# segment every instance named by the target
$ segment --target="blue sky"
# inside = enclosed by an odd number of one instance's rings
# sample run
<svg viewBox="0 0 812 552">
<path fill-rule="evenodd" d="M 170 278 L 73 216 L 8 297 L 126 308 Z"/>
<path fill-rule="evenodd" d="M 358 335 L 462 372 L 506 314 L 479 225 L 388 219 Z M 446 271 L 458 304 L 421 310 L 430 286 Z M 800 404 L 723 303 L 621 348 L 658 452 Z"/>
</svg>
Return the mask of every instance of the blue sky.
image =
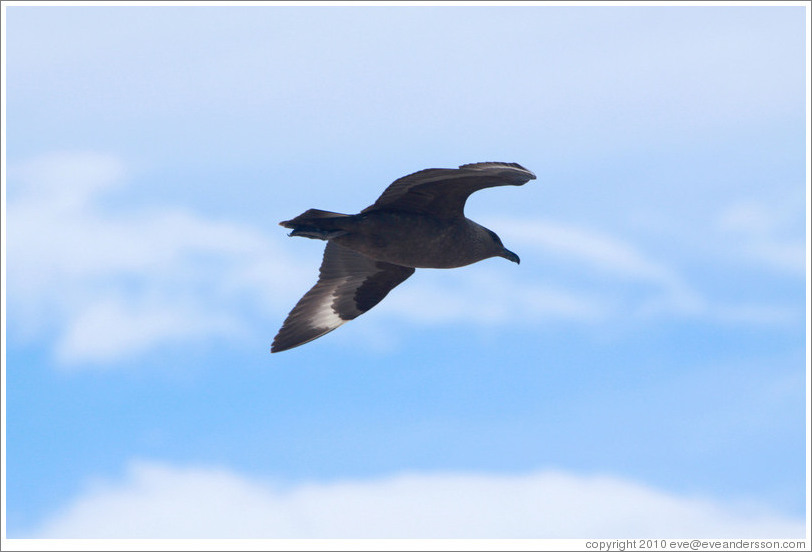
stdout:
<svg viewBox="0 0 812 552">
<path fill-rule="evenodd" d="M 626 537 L 802 537 L 806 530 L 805 384 L 806 12 L 804 7 L 49 7 L 9 6 L 6 12 L 7 524 L 9 537 Z M 374 310 L 307 346 L 271 356 L 268 347 L 289 309 L 315 281 L 323 245 L 290 237 L 276 224 L 311 207 L 354 213 L 372 203 L 392 180 L 416 170 L 480 161 L 519 162 L 539 177 L 522 187 L 485 190 L 471 197 L 465 213 L 493 230 L 523 259 L 520 267 L 496 258 L 454 271 L 420 270 Z"/>
</svg>

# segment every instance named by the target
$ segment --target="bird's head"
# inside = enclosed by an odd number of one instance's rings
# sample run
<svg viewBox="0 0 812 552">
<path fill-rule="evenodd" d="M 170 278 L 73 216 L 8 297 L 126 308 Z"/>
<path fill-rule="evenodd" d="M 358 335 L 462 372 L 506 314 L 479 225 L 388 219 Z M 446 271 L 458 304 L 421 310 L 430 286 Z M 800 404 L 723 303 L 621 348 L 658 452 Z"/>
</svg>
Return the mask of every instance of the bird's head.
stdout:
<svg viewBox="0 0 812 552">
<path fill-rule="evenodd" d="M 501 240 L 495 232 L 487 230 L 492 242 L 491 245 L 493 253 L 493 256 L 498 256 L 519 264 L 520 260 L 519 256 L 515 253 L 509 250 L 503 245 Z"/>
<path fill-rule="evenodd" d="M 519 256 L 515 253 L 503 247 L 503 248 L 499 254 L 502 257 L 519 265 L 520 261 Z"/>
</svg>

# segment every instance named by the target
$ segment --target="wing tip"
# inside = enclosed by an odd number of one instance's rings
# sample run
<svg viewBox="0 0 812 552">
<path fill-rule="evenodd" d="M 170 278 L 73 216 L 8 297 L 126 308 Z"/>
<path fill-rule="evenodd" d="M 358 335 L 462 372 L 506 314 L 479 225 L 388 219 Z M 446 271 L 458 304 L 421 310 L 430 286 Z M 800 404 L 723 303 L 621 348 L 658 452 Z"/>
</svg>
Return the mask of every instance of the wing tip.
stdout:
<svg viewBox="0 0 812 552">
<path fill-rule="evenodd" d="M 270 354 L 286 351 L 309 343 L 335 330 L 346 322 L 346 320 L 336 326 L 316 329 L 315 335 L 308 333 L 289 336 L 283 336 L 283 330 L 286 329 L 284 325 L 273 341 L 270 350 Z"/>
<path fill-rule="evenodd" d="M 479 162 L 475 163 L 470 163 L 459 166 L 459 169 L 478 170 L 482 170 L 505 169 L 518 176 L 520 175 L 525 178 L 524 183 L 528 180 L 533 180 L 537 178 L 535 174 L 525 167 L 518 163 L 512 162 Z"/>
</svg>

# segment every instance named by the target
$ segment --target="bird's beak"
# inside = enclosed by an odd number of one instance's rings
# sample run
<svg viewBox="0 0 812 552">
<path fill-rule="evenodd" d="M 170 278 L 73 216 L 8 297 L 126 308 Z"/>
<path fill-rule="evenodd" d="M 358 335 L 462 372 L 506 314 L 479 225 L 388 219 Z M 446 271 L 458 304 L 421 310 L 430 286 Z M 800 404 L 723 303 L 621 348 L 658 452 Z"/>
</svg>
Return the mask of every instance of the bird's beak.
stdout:
<svg viewBox="0 0 812 552">
<path fill-rule="evenodd" d="M 518 255 L 509 250 L 505 248 L 505 249 L 501 250 L 503 251 L 498 255 L 510 261 L 514 262 L 518 264 L 520 263 L 520 259 Z"/>
</svg>

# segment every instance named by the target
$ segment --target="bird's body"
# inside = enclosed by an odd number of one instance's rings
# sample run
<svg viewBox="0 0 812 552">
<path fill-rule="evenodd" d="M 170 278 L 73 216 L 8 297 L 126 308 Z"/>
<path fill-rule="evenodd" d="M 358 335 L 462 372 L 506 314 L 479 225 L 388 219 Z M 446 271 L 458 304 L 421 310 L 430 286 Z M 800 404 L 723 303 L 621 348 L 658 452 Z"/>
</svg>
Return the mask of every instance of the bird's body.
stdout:
<svg viewBox="0 0 812 552">
<path fill-rule="evenodd" d="M 373 307 L 394 288 L 414 273 L 415 268 L 456 268 L 497 256 L 519 263 L 518 256 L 505 248 L 494 232 L 466 218 L 463 211 L 466 198 L 477 189 L 503 185 L 522 185 L 536 175 L 516 163 L 478 163 L 462 166 L 458 169 L 427 169 L 399 179 L 390 185 L 373 205 L 354 215 L 311 209 L 294 218 L 279 224 L 293 230 L 290 235 L 325 240 L 327 244 L 317 284 L 294 307 L 274 341 L 271 351 L 276 352 L 298 346 L 323 335 Z"/>
<path fill-rule="evenodd" d="M 331 236 L 329 240 L 376 260 L 417 268 L 456 268 L 482 260 L 489 252 L 485 246 L 489 244 L 482 236 L 490 232 L 480 225 L 466 218 L 442 220 L 424 214 L 393 211 L 374 211 L 355 215 L 344 215 L 330 219 L 322 219 L 316 223 Z M 460 245 L 470 243 L 483 246 L 466 249 Z M 287 220 L 287 227 L 295 227 L 297 223 Z M 324 238 L 317 232 L 306 237 Z M 293 235 L 307 235 L 300 230 Z M 391 231 L 394 226 L 398 232 Z"/>
</svg>

